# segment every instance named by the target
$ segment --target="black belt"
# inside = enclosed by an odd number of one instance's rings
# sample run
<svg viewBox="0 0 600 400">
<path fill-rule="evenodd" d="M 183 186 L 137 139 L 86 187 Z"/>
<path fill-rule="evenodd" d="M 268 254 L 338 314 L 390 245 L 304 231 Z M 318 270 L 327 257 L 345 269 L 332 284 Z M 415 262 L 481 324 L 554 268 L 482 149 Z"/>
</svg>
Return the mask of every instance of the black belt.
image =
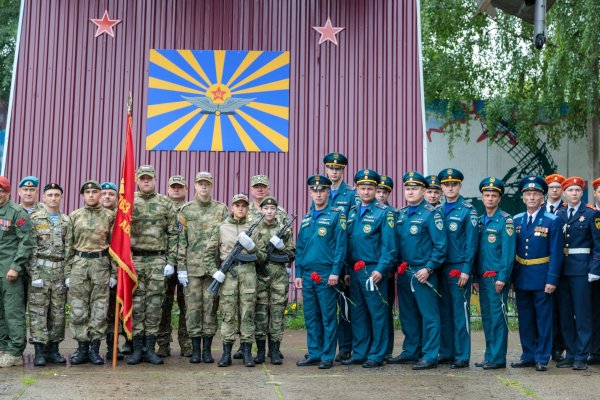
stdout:
<svg viewBox="0 0 600 400">
<path fill-rule="evenodd" d="M 99 252 L 87 252 L 75 251 L 75 255 L 76 255 L 83 258 L 92 259 L 98 258 L 107 257 L 109 253 L 107 249 L 104 250 Z"/>
<path fill-rule="evenodd" d="M 43 260 L 53 262 L 55 263 L 62 262 L 65 260 L 63 258 L 59 258 L 47 257 L 39 256 L 37 257 L 39 260 Z"/>
<path fill-rule="evenodd" d="M 138 250 L 132 249 L 132 252 L 133 256 L 140 256 L 144 257 L 153 256 L 161 256 L 166 254 L 166 252 L 164 251 L 158 251 L 142 250 Z"/>
</svg>

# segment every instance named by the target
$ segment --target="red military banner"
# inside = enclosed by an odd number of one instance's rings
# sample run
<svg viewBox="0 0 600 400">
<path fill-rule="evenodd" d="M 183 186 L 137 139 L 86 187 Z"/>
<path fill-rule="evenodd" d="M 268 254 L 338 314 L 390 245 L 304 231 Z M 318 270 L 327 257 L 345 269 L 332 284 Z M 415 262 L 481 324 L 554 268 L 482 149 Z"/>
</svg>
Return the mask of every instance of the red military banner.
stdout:
<svg viewBox="0 0 600 400">
<path fill-rule="evenodd" d="M 123 160 L 119 194 L 118 207 L 109 251 L 114 260 L 118 263 L 117 304 L 116 312 L 123 322 L 123 327 L 130 340 L 132 336 L 132 303 L 133 293 L 137 287 L 138 283 L 137 277 L 131 254 L 131 246 L 130 227 L 133 209 L 135 185 L 135 171 L 132 132 L 132 125 L 131 104 L 130 102 L 127 117 L 126 140 L 125 156 Z M 117 328 L 117 319 L 115 319 L 115 332 Z M 118 337 L 115 333 L 115 342 Z"/>
</svg>

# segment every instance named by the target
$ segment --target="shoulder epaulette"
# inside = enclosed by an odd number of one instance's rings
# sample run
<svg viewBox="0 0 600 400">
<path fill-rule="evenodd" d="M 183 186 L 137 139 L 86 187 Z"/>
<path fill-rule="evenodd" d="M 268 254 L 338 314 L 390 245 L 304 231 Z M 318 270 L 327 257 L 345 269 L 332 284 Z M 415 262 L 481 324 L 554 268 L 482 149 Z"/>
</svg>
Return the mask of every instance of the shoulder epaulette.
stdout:
<svg viewBox="0 0 600 400">
<path fill-rule="evenodd" d="M 586 207 L 593 210 L 596 210 L 595 206 L 594 206 L 591 204 L 586 204 Z"/>
<path fill-rule="evenodd" d="M 379 202 L 374 205 L 379 208 L 384 210 L 388 208 L 388 206 L 382 203 L 379 203 Z"/>
<path fill-rule="evenodd" d="M 514 216 L 514 219 L 521 218 L 525 213 L 526 212 L 522 212 Z"/>
<path fill-rule="evenodd" d="M 505 218 L 509 218 L 511 217 L 509 213 L 506 212 L 501 210 L 500 213 L 501 216 Z"/>
<path fill-rule="evenodd" d="M 563 202 L 561 203 L 563 207 L 566 207 L 567 206 L 567 202 Z"/>
<path fill-rule="evenodd" d="M 429 211 L 432 212 L 433 212 L 437 209 L 435 207 L 430 204 L 425 204 L 424 208 Z"/>
<path fill-rule="evenodd" d="M 465 200 L 463 200 L 462 203 L 463 206 L 467 208 L 474 208 L 472 204 Z"/>
<path fill-rule="evenodd" d="M 560 217 L 558 217 L 558 216 L 552 213 L 550 213 L 546 211 L 544 211 L 544 216 L 550 219 L 550 220 L 554 220 Z"/>
</svg>

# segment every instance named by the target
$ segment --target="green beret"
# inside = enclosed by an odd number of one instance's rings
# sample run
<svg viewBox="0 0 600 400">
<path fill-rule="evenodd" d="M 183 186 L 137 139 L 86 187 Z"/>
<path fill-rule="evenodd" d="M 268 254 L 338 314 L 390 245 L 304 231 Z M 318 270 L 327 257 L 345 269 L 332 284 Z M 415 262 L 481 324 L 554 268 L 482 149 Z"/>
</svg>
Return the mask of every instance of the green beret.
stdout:
<svg viewBox="0 0 600 400">
<path fill-rule="evenodd" d="M 88 180 L 82 185 L 80 190 L 80 194 L 83 194 L 85 190 L 90 189 L 94 189 L 101 190 L 101 186 L 100 183 L 94 180 Z"/>
</svg>

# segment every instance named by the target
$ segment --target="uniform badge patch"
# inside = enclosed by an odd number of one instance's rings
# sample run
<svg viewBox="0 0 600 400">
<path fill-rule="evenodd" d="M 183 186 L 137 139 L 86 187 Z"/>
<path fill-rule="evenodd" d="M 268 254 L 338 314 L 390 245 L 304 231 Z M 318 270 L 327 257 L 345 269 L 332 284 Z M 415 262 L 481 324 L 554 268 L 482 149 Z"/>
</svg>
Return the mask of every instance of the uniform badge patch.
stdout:
<svg viewBox="0 0 600 400">
<path fill-rule="evenodd" d="M 346 230 L 347 222 L 345 215 L 341 215 L 340 218 L 340 224 L 343 230 Z"/>
<path fill-rule="evenodd" d="M 596 230 L 600 230 L 600 218 L 595 218 L 595 227 L 598 229 Z"/>
<path fill-rule="evenodd" d="M 327 233 L 327 229 L 324 227 L 320 227 L 318 230 L 318 234 L 321 236 L 325 236 Z"/>
<path fill-rule="evenodd" d="M 579 219 L 579 221 L 583 222 L 585 220 L 585 216 L 581 216 Z"/>
<path fill-rule="evenodd" d="M 514 226 L 511 224 L 507 225 L 506 226 L 506 231 L 509 236 L 513 236 L 512 235 L 514 231 Z"/>
<path fill-rule="evenodd" d="M 391 228 L 393 229 L 395 225 L 394 216 L 394 215 L 390 213 L 387 217 L 387 222 L 390 227 Z"/>
<path fill-rule="evenodd" d="M 494 234 L 489 234 L 488 237 L 488 242 L 490 243 L 494 243 L 496 240 L 496 235 Z"/>
<path fill-rule="evenodd" d="M 443 231 L 443 221 L 440 217 L 440 219 L 436 219 L 435 221 L 435 225 L 437 229 L 441 231 L 442 229 Z"/>
<path fill-rule="evenodd" d="M 372 228 L 371 229 L 371 225 L 364 225 L 363 228 L 363 232 L 366 233 L 370 233 Z"/>
<path fill-rule="evenodd" d="M 410 233 L 414 235 L 415 234 L 419 231 L 418 230 L 417 226 L 413 225 L 410 228 Z"/>
<path fill-rule="evenodd" d="M 472 215 L 470 218 L 471 224 L 475 227 L 477 226 L 478 222 L 478 217 L 476 215 Z"/>
<path fill-rule="evenodd" d="M 458 224 L 455 222 L 451 222 L 449 225 L 449 230 L 452 231 L 456 231 L 458 228 Z"/>
</svg>

